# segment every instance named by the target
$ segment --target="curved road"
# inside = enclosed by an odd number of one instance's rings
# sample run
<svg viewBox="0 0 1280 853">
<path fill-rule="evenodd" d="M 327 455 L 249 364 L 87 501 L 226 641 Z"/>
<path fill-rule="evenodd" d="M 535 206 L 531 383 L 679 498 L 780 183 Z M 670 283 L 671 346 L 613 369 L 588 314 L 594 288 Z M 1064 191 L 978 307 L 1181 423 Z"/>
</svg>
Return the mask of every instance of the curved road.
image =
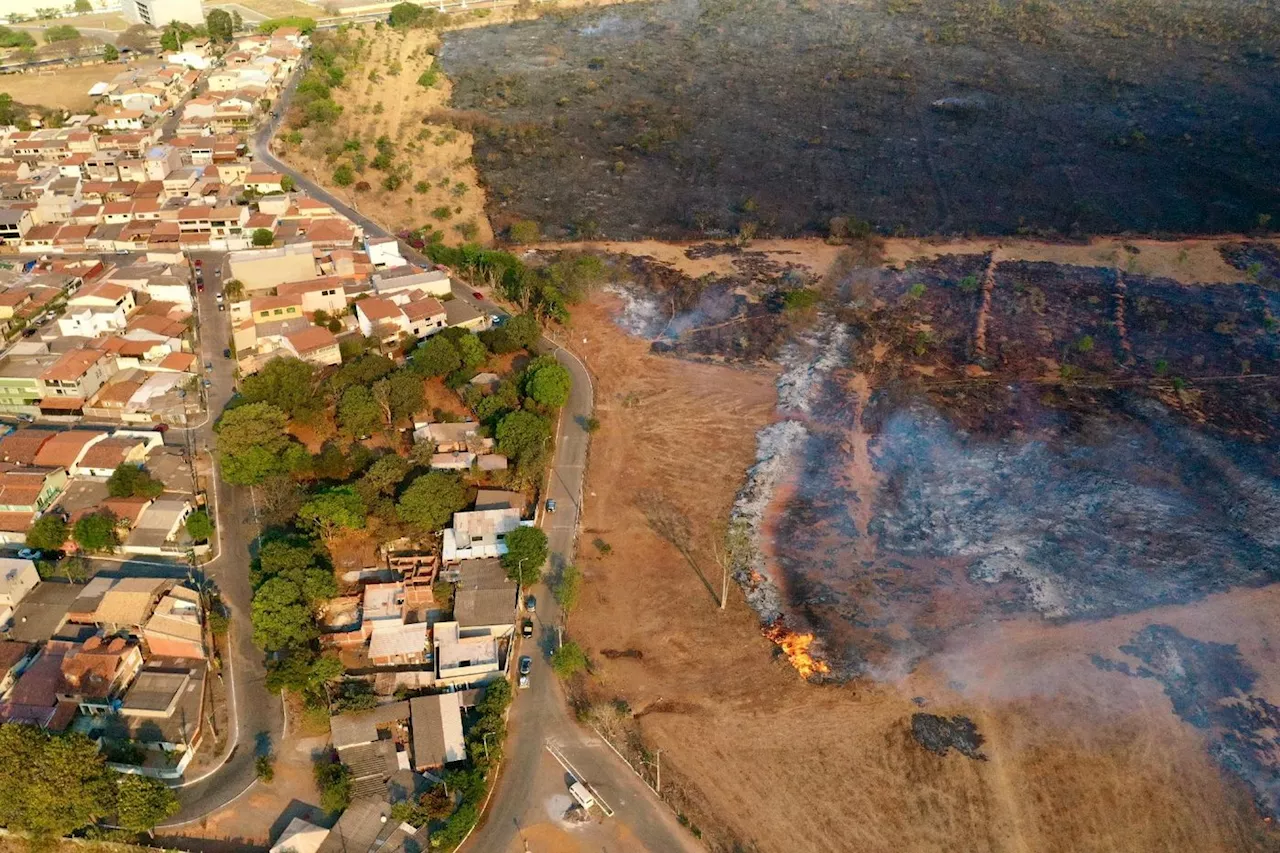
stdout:
<svg viewBox="0 0 1280 853">
<path fill-rule="evenodd" d="M 614 819 L 623 822 L 645 849 L 657 851 L 704 850 L 628 766 L 597 737 L 586 734 L 571 716 L 559 684 L 548 663 L 556 644 L 560 614 L 548 587 L 542 583 L 531 591 L 537 598 L 537 650 L 521 649 L 535 658 L 529 691 L 520 691 L 512 707 L 506 754 L 492 799 L 480 825 L 463 848 L 490 853 L 521 849 L 520 829 L 547 821 L 546 798 L 567 794 L 564 768 L 549 757 L 547 746 L 554 746 L 615 812 Z M 547 496 L 555 500 L 559 511 L 542 516 L 542 525 L 548 534 L 553 575 L 573 559 L 583 494 L 583 482 L 589 438 L 583 424 L 593 411 L 593 387 L 589 373 L 579 357 L 546 337 L 541 343 L 571 372 L 573 385 L 569 402 L 562 411 Z M 270 153 L 268 143 L 288 109 L 296 83 L 306 70 L 301 67 L 273 107 L 276 116 L 251 139 L 254 156 L 277 172 L 290 175 L 300 187 L 361 225 L 368 236 L 391 236 L 388 231 Z M 454 296 L 489 314 L 501 309 L 486 300 L 476 300 L 466 283 L 453 279 Z M 432 262 L 401 242 L 402 255 L 428 267 Z"/>
</svg>

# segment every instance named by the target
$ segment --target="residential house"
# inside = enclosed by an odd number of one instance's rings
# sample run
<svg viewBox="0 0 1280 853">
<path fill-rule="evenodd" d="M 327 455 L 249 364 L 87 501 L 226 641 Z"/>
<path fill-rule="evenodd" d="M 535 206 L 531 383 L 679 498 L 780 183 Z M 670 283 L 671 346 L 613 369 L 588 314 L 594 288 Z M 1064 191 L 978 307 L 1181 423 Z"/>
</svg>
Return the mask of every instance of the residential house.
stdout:
<svg viewBox="0 0 1280 853">
<path fill-rule="evenodd" d="M 64 685 L 60 694 L 62 699 L 76 702 L 82 713 L 105 713 L 111 710 L 110 700 L 117 698 L 143 667 L 143 657 L 139 643 L 119 637 L 107 640 L 95 635 L 71 647 L 60 661 Z"/>
<path fill-rule="evenodd" d="M 67 480 L 67 470 L 59 468 L 37 468 L 31 467 L 0 471 L 0 513 L 20 513 L 30 515 L 48 508 L 56 499 L 65 487 Z"/>
<path fill-rule="evenodd" d="M 465 683 L 489 677 L 501 670 L 497 639 L 487 631 L 463 632 L 457 622 L 441 622 L 434 625 L 433 634 L 435 652 L 436 674 L 437 679 L 460 683 Z"/>
<path fill-rule="evenodd" d="M 284 282 L 296 282 L 316 277 L 317 273 L 313 250 L 309 243 L 300 243 L 275 248 L 240 251 L 229 253 L 231 277 L 242 282 L 247 293 L 254 293 L 276 287 Z M 245 228 L 254 228 L 252 217 Z"/>
<path fill-rule="evenodd" d="M 501 508 L 454 513 L 452 526 L 444 531 L 442 548 L 444 563 L 451 564 L 463 560 L 502 556 L 506 554 L 505 536 L 521 525 L 520 512 L 513 508 Z"/>
<path fill-rule="evenodd" d="M 174 585 L 174 581 L 152 578 L 126 577 L 118 580 L 105 592 L 94 613 L 93 620 L 105 633 L 129 632 L 134 635 L 138 634 L 151 617 L 161 597 Z"/>
<path fill-rule="evenodd" d="M 428 296 L 443 297 L 452 293 L 452 284 L 447 274 L 438 270 L 429 270 L 425 271 L 413 266 L 406 265 L 398 267 L 384 269 L 374 274 L 372 278 L 373 287 L 379 296 L 389 297 L 395 294 L 406 294 L 415 291 Z"/>
<path fill-rule="evenodd" d="M 62 672 L 62 661 L 76 645 L 70 642 L 54 640 L 47 643 L 21 674 L 0 706 L 0 722 L 16 722 L 37 726 L 55 732 L 64 731 L 74 718 L 78 709 L 76 702 L 62 698 L 65 684 Z"/>
<path fill-rule="evenodd" d="M 108 432 L 96 430 L 68 430 L 56 433 L 42 444 L 34 459 L 34 464 L 38 466 L 60 468 L 73 470 L 90 447 L 108 437 Z"/>
<path fill-rule="evenodd" d="M 276 288 L 277 295 L 300 297 L 303 312 L 309 316 L 321 310 L 332 316 L 339 316 L 346 310 L 347 298 L 343 280 L 336 276 L 323 276 L 302 281 L 283 283 Z"/>
<path fill-rule="evenodd" d="M 112 357 L 105 351 L 89 349 L 74 349 L 66 352 L 56 362 L 41 373 L 40 379 L 45 395 L 40 402 L 41 413 L 48 415 L 79 415 L 83 413 L 84 402 L 93 396 L 114 372 L 115 368 Z"/>
<path fill-rule="evenodd" d="M 6 696 L 24 669 L 34 656 L 36 649 L 34 644 L 5 639 L 0 641 L 0 698 Z"/>
<path fill-rule="evenodd" d="M 263 324 L 292 319 L 300 319 L 304 316 L 300 297 L 294 295 L 257 297 L 250 300 L 250 313 L 255 324 Z"/>
<path fill-rule="evenodd" d="M 454 618 L 463 633 L 487 632 L 496 638 L 508 637 L 513 633 L 518 603 L 517 585 L 509 579 L 498 558 L 467 560 L 459 566 L 454 602 Z"/>
<path fill-rule="evenodd" d="M 120 465 L 128 464 L 141 465 L 145 460 L 152 446 L 147 439 L 124 431 L 118 431 L 110 437 L 99 441 L 88 447 L 71 469 L 72 474 L 78 476 L 109 478 Z"/>
<path fill-rule="evenodd" d="M 176 586 L 158 601 L 152 616 L 143 627 L 142 636 L 150 654 L 176 658 L 204 659 L 206 655 L 203 640 L 202 608 L 199 595 L 196 591 L 180 586 Z"/>
<path fill-rule="evenodd" d="M 189 501 L 177 499 L 158 499 L 143 511 L 136 524 L 124 542 L 122 548 L 126 553 L 157 555 L 181 549 L 175 543 L 180 534 L 184 534 L 183 525 L 193 508 Z"/>
<path fill-rule="evenodd" d="M 413 697 L 410 701 L 414 769 L 419 771 L 438 770 L 449 764 L 466 760 L 466 747 L 463 731 L 461 709 L 458 692 Z"/>
<path fill-rule="evenodd" d="M 11 619 L 13 611 L 19 604 L 40 582 L 39 576 L 34 564 L 31 560 L 11 558 L 0 558 L 0 627 L 7 627 Z"/>
<path fill-rule="evenodd" d="M 339 343 L 336 337 L 324 327 L 312 326 L 306 329 L 284 336 L 284 349 L 300 359 L 316 365 L 340 365 L 342 360 Z"/>
<path fill-rule="evenodd" d="M 8 433 L 0 437 L 0 462 L 26 466 L 34 465 L 37 456 L 45 443 L 57 434 L 55 430 L 40 428 L 23 428 Z"/>
</svg>

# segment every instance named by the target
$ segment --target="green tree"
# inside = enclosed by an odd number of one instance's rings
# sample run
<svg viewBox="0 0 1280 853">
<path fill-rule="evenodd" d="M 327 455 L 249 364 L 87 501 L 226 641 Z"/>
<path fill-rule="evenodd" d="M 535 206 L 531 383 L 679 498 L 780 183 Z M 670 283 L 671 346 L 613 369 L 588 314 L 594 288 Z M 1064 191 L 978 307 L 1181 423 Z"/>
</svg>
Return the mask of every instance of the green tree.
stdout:
<svg viewBox="0 0 1280 853">
<path fill-rule="evenodd" d="M 510 578 L 519 581 L 526 589 L 536 584 L 541 575 L 541 570 L 548 557 L 548 540 L 546 535 L 540 528 L 521 526 L 510 532 L 503 538 L 508 551 L 502 558 L 502 564 Z"/>
<path fill-rule="evenodd" d="M 498 424 L 496 431 L 498 446 L 501 452 L 517 460 L 534 457 L 542 453 L 545 446 L 552 433 L 550 420 L 529 411 L 518 411 L 505 415 Z"/>
<path fill-rule="evenodd" d="M 176 28 L 168 28 L 162 34 L 160 40 L 161 49 L 171 52 L 177 52 L 181 50 L 181 34 Z"/>
<path fill-rule="evenodd" d="M 215 9 L 206 14 L 206 22 L 209 38 L 216 42 L 227 43 L 232 42 L 234 31 L 234 23 L 230 13 L 222 9 Z"/>
<path fill-rule="evenodd" d="M 289 175 L 283 175 L 280 182 L 281 187 L 284 192 L 292 192 L 296 186 L 295 180 Z"/>
<path fill-rule="evenodd" d="M 62 549 L 69 534 L 68 526 L 58 515 L 52 514 L 42 515 L 28 530 L 25 540 L 27 547 L 47 551 L 58 551 Z"/>
<path fill-rule="evenodd" d="M 56 839 L 108 816 L 116 806 L 116 792 L 113 776 L 96 744 L 83 734 L 75 733 L 52 735 L 36 727 L 18 723 L 0 724 L 0 779 L 5 779 L 6 793 L 0 797 L 0 824 L 12 831 L 27 832 L 41 840 Z"/>
<path fill-rule="evenodd" d="M 432 471 L 415 479 L 401 496 L 396 508 L 398 517 L 421 535 L 433 533 L 441 529 L 451 520 L 452 514 L 463 509 L 467 504 L 467 493 L 459 475 L 450 472 Z"/>
<path fill-rule="evenodd" d="M 395 423 L 411 417 L 423 408 L 425 401 L 423 382 L 422 377 L 401 369 L 374 384 L 372 391 L 382 413 L 384 424 L 389 429 L 393 428 Z"/>
<path fill-rule="evenodd" d="M 537 242 L 541 237 L 539 225 L 533 220 L 519 220 L 511 224 L 508 229 L 508 236 L 511 242 L 518 244 L 527 244 Z"/>
<path fill-rule="evenodd" d="M 312 606 L 305 600 L 300 586 L 282 577 L 275 577 L 266 581 L 255 591 L 251 604 L 251 617 L 254 643 L 268 652 L 308 644 L 320 633 L 315 623 Z"/>
<path fill-rule="evenodd" d="M 244 295 L 244 283 L 237 279 L 230 279 L 224 283 L 223 288 L 226 298 L 232 301 L 240 301 Z"/>
<path fill-rule="evenodd" d="M 401 2 L 391 7 L 389 22 L 392 27 L 401 28 L 410 27 L 419 21 L 423 13 L 423 8 L 411 2 Z"/>
<path fill-rule="evenodd" d="M 460 368 L 462 364 L 462 358 L 453 343 L 441 335 L 435 335 L 418 345 L 412 354 L 412 369 L 420 375 L 427 377 L 444 376 Z"/>
<path fill-rule="evenodd" d="M 178 812 L 180 805 L 172 789 L 158 779 L 134 774 L 123 774 L 118 781 L 116 821 L 120 827 L 136 832 L 150 832 L 160 823 Z"/>
<path fill-rule="evenodd" d="M 381 457 L 374 462 L 356 484 L 356 489 L 367 504 L 371 504 L 379 498 L 393 495 L 399 485 L 409 473 L 410 465 L 404 458 L 396 454 L 392 453 Z"/>
<path fill-rule="evenodd" d="M 61 41 L 68 41 L 78 39 L 82 36 L 75 27 L 68 25 L 55 25 L 44 30 L 44 37 L 46 42 L 50 44 Z"/>
<path fill-rule="evenodd" d="M 323 410 L 324 402 L 318 393 L 315 367 L 306 361 L 291 356 L 271 358 L 257 373 L 245 378 L 241 385 L 241 396 L 250 403 L 266 402 L 282 411 L 287 417 L 304 422 L 314 422 Z"/>
<path fill-rule="evenodd" d="M 333 172 L 332 179 L 337 186 L 344 187 L 350 186 L 355 180 L 355 175 L 354 171 L 350 165 L 345 163 L 338 166 Z"/>
<path fill-rule="evenodd" d="M 325 756 L 315 764 L 314 773 L 317 786 L 321 790 L 320 806 L 327 812 L 334 813 L 342 811 L 351 803 L 351 790 L 350 771 L 344 764 Z"/>
<path fill-rule="evenodd" d="M 74 0 L 73 7 L 73 11 L 80 13 L 91 13 L 93 9 L 92 3 L 88 0 Z"/>
<path fill-rule="evenodd" d="M 6 27 L 0 26 L 0 48 L 32 48 L 36 45 L 34 38 L 24 30 L 17 30 Z M 5 95 L 9 102 L 12 103 L 12 97 Z M 5 124 L 11 124 L 11 121 L 6 121 Z"/>
<path fill-rule="evenodd" d="M 297 471 L 307 460 L 305 450 L 290 439 L 286 431 L 287 417 L 279 408 L 267 402 L 254 402 L 227 410 L 216 426 L 218 456 L 224 481 L 234 485 L 256 485 L 273 475 Z"/>
<path fill-rule="evenodd" d="M 568 678 L 587 669 L 588 663 L 585 653 L 575 641 L 567 641 L 552 653 L 552 669 L 562 678 Z"/>
<path fill-rule="evenodd" d="M 118 498 L 125 497 L 136 497 L 157 498 L 164 492 L 164 484 L 152 478 L 150 474 L 139 465 L 126 463 L 118 466 L 107 481 L 107 489 L 109 496 Z"/>
<path fill-rule="evenodd" d="M 232 26 L 234 32 L 241 32 L 244 28 L 243 20 L 240 12 L 232 10 Z"/>
<path fill-rule="evenodd" d="M 326 544 L 330 543 L 342 530 L 364 528 L 367 510 L 365 503 L 352 487 L 342 486 L 323 490 L 315 495 L 299 509 L 299 518 L 314 527 Z"/>
<path fill-rule="evenodd" d="M 119 58 L 119 51 L 117 47 L 111 44 L 104 44 L 102 56 L 105 62 L 116 62 Z"/>
<path fill-rule="evenodd" d="M 74 525 L 72 537 L 81 550 L 92 553 L 113 551 L 120 543 L 117 528 L 117 520 L 114 514 L 106 510 L 81 517 Z"/>
<path fill-rule="evenodd" d="M 488 352 L 485 346 L 475 334 L 469 332 L 455 339 L 454 344 L 461 359 L 463 370 L 475 370 L 485 363 L 488 357 Z"/>
<path fill-rule="evenodd" d="M 348 388 L 355 386 L 371 387 L 373 383 L 393 372 L 396 367 L 392 361 L 383 355 L 372 352 L 366 352 L 342 366 L 340 370 L 330 378 L 328 384 L 329 390 L 335 399 L 340 399 Z"/>
<path fill-rule="evenodd" d="M 568 400 L 572 384 L 572 379 L 567 369 L 557 363 L 541 367 L 527 379 L 527 389 L 530 396 L 541 405 L 554 409 L 562 407 Z"/>
<path fill-rule="evenodd" d="M 303 35 L 310 35 L 316 30 L 316 22 L 313 18 L 301 16 L 286 16 L 261 22 L 258 26 L 259 33 L 272 34 L 278 29 L 288 27 L 297 28 Z"/>
<path fill-rule="evenodd" d="M 569 564 L 563 568 L 553 590 L 554 596 L 566 619 L 576 608 L 580 597 L 582 584 L 582 573 L 575 565 Z"/>
<path fill-rule="evenodd" d="M 342 395 L 337 414 L 339 424 L 345 433 L 353 437 L 365 436 L 374 432 L 382 421 L 380 408 L 371 388 L 363 386 L 354 386 L 347 389 Z"/>
<path fill-rule="evenodd" d="M 271 229 L 265 228 L 256 228 L 252 234 L 252 245 L 256 247 L 268 247 L 272 245 L 274 241 L 274 234 Z"/>
<path fill-rule="evenodd" d="M 306 539 L 274 539 L 263 545 L 256 565 L 251 574 L 251 580 L 256 588 L 270 579 L 283 579 L 297 587 L 301 598 L 310 605 L 314 605 L 337 594 L 337 587 L 332 571 L 318 563 L 318 556 L 312 543 Z"/>
<path fill-rule="evenodd" d="M 333 655 L 315 655 L 307 648 L 293 648 L 281 657 L 269 662 L 266 686 L 271 692 L 278 693 L 286 689 L 307 697 L 327 701 L 326 685 L 342 676 L 345 671 L 342 661 Z"/>
<path fill-rule="evenodd" d="M 192 541 L 199 542 L 207 541 L 213 536 L 214 528 L 211 520 L 206 510 L 199 510 L 190 514 L 185 521 L 185 528 Z"/>
</svg>

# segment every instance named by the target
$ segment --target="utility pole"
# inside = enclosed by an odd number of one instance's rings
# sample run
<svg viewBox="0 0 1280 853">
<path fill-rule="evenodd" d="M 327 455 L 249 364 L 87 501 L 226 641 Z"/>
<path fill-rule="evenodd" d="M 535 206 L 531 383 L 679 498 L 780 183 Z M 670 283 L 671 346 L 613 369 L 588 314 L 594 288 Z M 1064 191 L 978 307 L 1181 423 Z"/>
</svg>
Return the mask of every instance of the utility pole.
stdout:
<svg viewBox="0 0 1280 853">
<path fill-rule="evenodd" d="M 656 786 L 655 790 L 660 796 L 661 786 L 661 764 L 660 762 L 662 749 L 658 748 L 656 755 Z"/>
</svg>

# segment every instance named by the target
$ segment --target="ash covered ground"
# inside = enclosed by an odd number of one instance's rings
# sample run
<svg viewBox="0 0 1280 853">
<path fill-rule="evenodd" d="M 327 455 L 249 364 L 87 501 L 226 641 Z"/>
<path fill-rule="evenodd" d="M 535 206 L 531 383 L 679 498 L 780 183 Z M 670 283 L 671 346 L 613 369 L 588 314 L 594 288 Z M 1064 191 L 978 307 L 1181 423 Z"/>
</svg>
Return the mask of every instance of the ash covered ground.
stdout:
<svg viewBox="0 0 1280 853">
<path fill-rule="evenodd" d="M 1065 0 L 1031 4 L 1020 0 L 840 3 L 805 0 L 669 0 L 557 15 L 509 25 L 448 32 L 440 58 L 453 83 L 454 120 L 476 131 L 476 162 L 489 193 L 489 214 L 499 228 L 517 218 L 536 220 L 550 236 L 684 237 L 749 229 L 782 235 L 825 230 L 831 217 L 856 217 L 888 233 L 1163 232 L 1235 232 L 1257 226 L 1260 216 L 1280 215 L 1276 154 L 1280 138 L 1280 77 L 1275 66 L 1280 20 L 1275 4 L 1237 0 Z"/>
</svg>

